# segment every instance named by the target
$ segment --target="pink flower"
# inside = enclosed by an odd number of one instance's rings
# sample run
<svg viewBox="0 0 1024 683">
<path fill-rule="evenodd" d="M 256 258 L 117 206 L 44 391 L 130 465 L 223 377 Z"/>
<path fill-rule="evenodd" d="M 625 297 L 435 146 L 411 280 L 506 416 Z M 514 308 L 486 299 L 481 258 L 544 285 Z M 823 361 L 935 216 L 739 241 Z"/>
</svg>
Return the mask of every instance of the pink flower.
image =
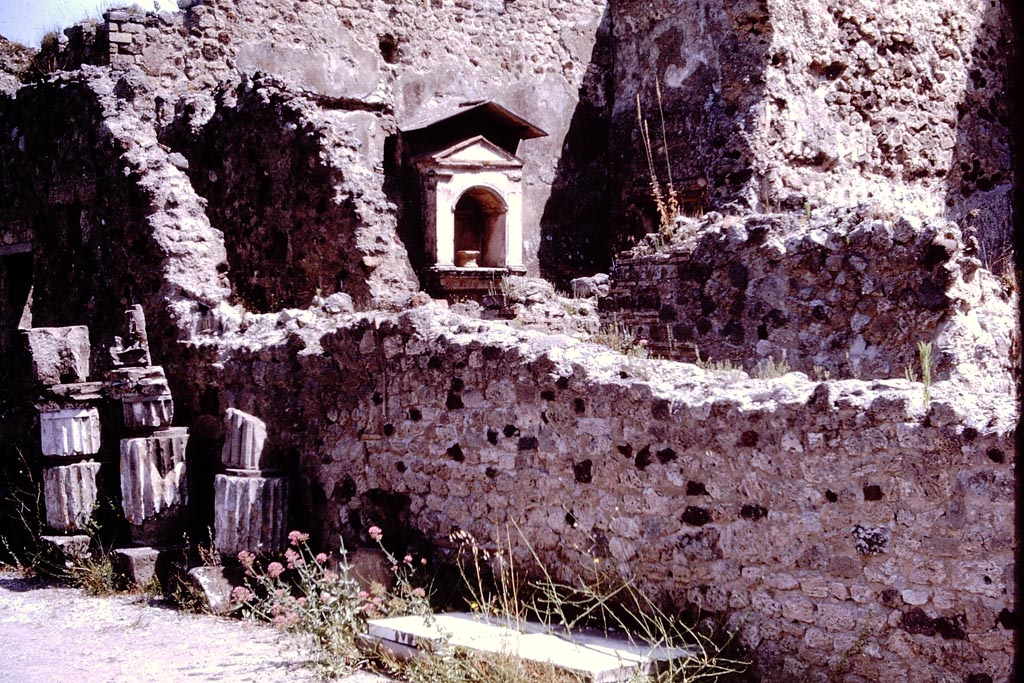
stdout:
<svg viewBox="0 0 1024 683">
<path fill-rule="evenodd" d="M 304 562 L 299 553 L 290 548 L 285 551 L 285 558 L 288 568 L 290 569 L 303 566 Z"/>
<path fill-rule="evenodd" d="M 238 603 L 245 603 L 249 601 L 254 597 L 252 592 L 247 588 L 243 586 L 236 586 L 231 593 L 231 601 Z"/>
<path fill-rule="evenodd" d="M 309 534 L 305 533 L 295 530 L 288 533 L 288 538 L 291 545 L 296 545 L 307 542 L 309 539 Z"/>
<path fill-rule="evenodd" d="M 284 573 L 285 569 L 281 563 L 277 562 L 273 562 L 268 565 L 267 570 L 267 575 L 272 579 L 277 579 Z"/>
<path fill-rule="evenodd" d="M 237 558 L 240 563 L 246 570 L 250 570 L 255 560 L 255 555 L 248 551 L 243 550 L 238 553 Z"/>
<path fill-rule="evenodd" d="M 403 557 L 403 562 L 406 564 L 412 564 L 413 560 L 413 558 L 410 554 L 406 554 L 404 558 Z"/>
<path fill-rule="evenodd" d="M 326 563 L 328 558 L 326 554 L 322 552 L 316 555 L 315 560 L 318 564 L 322 564 Z"/>
<path fill-rule="evenodd" d="M 382 530 L 377 526 L 371 526 L 368 530 L 368 534 L 370 538 L 378 542 L 382 540 L 383 534 Z"/>
<path fill-rule="evenodd" d="M 421 587 L 417 587 L 412 589 L 412 595 L 417 598 L 423 598 L 426 596 L 425 589 Z"/>
</svg>

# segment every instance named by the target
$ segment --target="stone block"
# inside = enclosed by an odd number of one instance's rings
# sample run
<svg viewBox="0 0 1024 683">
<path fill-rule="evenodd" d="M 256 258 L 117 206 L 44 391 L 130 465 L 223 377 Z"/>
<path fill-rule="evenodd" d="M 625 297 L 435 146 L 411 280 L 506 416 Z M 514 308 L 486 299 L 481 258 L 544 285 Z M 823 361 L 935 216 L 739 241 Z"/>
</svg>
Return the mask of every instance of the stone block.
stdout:
<svg viewBox="0 0 1024 683">
<path fill-rule="evenodd" d="M 131 586 L 145 586 L 151 583 L 156 575 L 157 562 L 160 554 L 158 549 L 150 547 L 115 549 L 111 554 L 111 560 L 114 572 L 122 585 Z"/>
<path fill-rule="evenodd" d="M 24 330 L 29 353 L 31 358 L 31 376 L 38 385 L 54 385 L 86 381 L 90 369 L 89 362 L 90 350 L 89 334 L 87 326 L 71 326 L 69 327 L 35 328 Z"/>
<path fill-rule="evenodd" d="M 131 34 L 124 33 L 120 32 L 110 32 L 108 35 L 111 44 L 124 44 L 131 43 L 133 38 Z"/>
<path fill-rule="evenodd" d="M 110 556 L 116 577 L 121 586 L 128 588 L 149 586 L 156 578 L 162 586 L 166 586 L 170 568 L 173 563 L 184 561 L 184 551 L 178 547 L 165 548 L 143 547 L 115 549 Z"/>
<path fill-rule="evenodd" d="M 230 469 L 257 471 L 264 469 L 268 466 L 264 461 L 263 454 L 267 431 L 265 423 L 258 418 L 237 409 L 229 408 L 225 415 L 225 440 L 221 455 L 224 466 Z"/>
<path fill-rule="evenodd" d="M 216 614 L 222 614 L 231 611 L 231 594 L 234 587 L 243 585 L 244 576 L 239 567 L 207 566 L 191 568 L 187 574 L 187 582 L 195 591 L 203 596 L 210 611 Z"/>
<path fill-rule="evenodd" d="M 134 542 L 149 542 L 173 539 L 159 539 L 161 535 L 170 534 L 187 501 L 186 452 L 188 433 L 185 428 L 174 428 L 157 432 L 148 437 L 122 440 L 120 457 L 122 506 L 126 518 L 132 526 L 132 537 Z"/>
<path fill-rule="evenodd" d="M 174 406 L 172 397 L 169 393 L 162 396 L 139 398 L 122 398 L 123 419 L 126 427 L 131 430 L 142 429 L 159 429 L 170 426 L 174 413 Z"/>
<path fill-rule="evenodd" d="M 286 530 L 289 489 L 287 480 L 282 477 L 246 477 L 220 474 L 215 477 L 214 488 L 214 530 L 216 543 L 223 556 L 234 557 L 242 550 L 270 553 L 283 551 L 286 545 Z"/>
<path fill-rule="evenodd" d="M 115 368 L 107 373 L 105 386 L 107 395 L 114 399 L 152 397 L 162 396 L 170 393 L 165 374 L 162 366 L 144 366 L 140 367 L 129 367 Z"/>
<path fill-rule="evenodd" d="M 91 461 L 43 469 L 44 497 L 47 527 L 59 532 L 74 532 L 84 530 L 91 519 L 98 497 L 97 477 L 101 466 L 98 462 Z"/>
<path fill-rule="evenodd" d="M 152 365 L 148 342 L 148 337 L 144 312 L 141 306 L 137 304 L 125 311 L 125 337 L 115 336 L 114 343 L 109 350 L 113 366 L 143 367 Z M 110 38 L 111 50 L 114 51 L 132 42 L 132 35 L 123 33 L 111 33 Z"/>
<path fill-rule="evenodd" d="M 72 408 L 60 410 L 40 412 L 40 438 L 42 454 L 50 456 L 69 457 L 97 454 L 100 447 L 100 424 L 98 410 L 94 408 Z"/>
<path fill-rule="evenodd" d="M 46 562 L 43 566 L 49 566 L 60 571 L 65 567 L 67 562 L 75 562 L 86 558 L 90 556 L 91 539 L 89 535 L 79 534 L 77 535 L 44 535 L 40 537 L 40 551 Z"/>
</svg>

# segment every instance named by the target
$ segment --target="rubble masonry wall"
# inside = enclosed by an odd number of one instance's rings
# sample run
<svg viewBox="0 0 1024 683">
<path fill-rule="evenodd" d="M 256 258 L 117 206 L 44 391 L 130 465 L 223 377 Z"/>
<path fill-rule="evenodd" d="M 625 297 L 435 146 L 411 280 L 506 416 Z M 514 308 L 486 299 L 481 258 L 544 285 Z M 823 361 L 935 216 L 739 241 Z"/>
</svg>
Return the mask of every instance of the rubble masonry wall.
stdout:
<svg viewBox="0 0 1024 683">
<path fill-rule="evenodd" d="M 292 323 L 286 341 L 249 350 L 239 338 L 220 371 L 203 370 L 202 384 L 216 388 L 220 408 L 237 407 L 265 418 L 280 450 L 301 462 L 299 492 L 319 538 L 360 539 L 372 523 L 396 539 L 414 529 L 435 540 L 460 527 L 491 544 L 514 523 L 545 558 L 566 573 L 590 561 L 586 549 L 636 578 L 655 594 L 666 592 L 709 613 L 725 613 L 753 654 L 764 681 L 825 680 L 833 667 L 853 681 L 960 680 L 977 673 L 1001 681 L 1009 672 L 1013 636 L 1007 625 L 1013 602 L 1013 490 L 1012 401 L 997 398 L 984 407 L 952 382 L 938 382 L 926 407 L 920 385 L 900 380 L 811 382 L 798 373 L 770 381 L 739 380 L 734 373 L 707 373 L 691 365 L 629 359 L 570 339 L 517 332 L 499 324 L 469 321 L 430 307 L 402 314 L 351 318 L 326 335 Z"/>
</svg>

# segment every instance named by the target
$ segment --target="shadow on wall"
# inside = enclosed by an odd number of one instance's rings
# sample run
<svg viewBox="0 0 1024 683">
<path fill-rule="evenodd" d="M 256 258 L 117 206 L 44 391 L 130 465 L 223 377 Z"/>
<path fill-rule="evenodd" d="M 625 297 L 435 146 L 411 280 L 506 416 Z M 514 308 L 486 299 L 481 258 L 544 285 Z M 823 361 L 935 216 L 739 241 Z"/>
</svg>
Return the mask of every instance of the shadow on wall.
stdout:
<svg viewBox="0 0 1024 683">
<path fill-rule="evenodd" d="M 219 99 L 214 115 L 195 139 L 181 132 L 188 130 L 186 111 L 168 131 L 163 140 L 188 157 L 188 174 L 197 192 L 208 201 L 207 215 L 212 225 L 223 233 L 234 294 L 251 310 L 266 313 L 289 307 L 307 307 L 318 292 L 325 296 L 344 290 L 361 304 L 370 298 L 364 274 L 356 269 L 354 234 L 359 221 L 350 196 L 345 196 L 338 185 L 344 182 L 321 159 L 324 149 L 322 135 L 275 83 L 256 79 L 244 81 L 231 96 Z"/>
<path fill-rule="evenodd" d="M 31 325 L 37 327 L 89 324 L 92 346 L 91 363 L 95 376 L 110 366 L 106 349 L 120 330 L 126 305 L 142 303 L 149 317 L 153 355 L 160 358 L 165 342 L 178 337 L 160 299 L 163 252 L 154 244 L 145 218 L 151 213 L 150 198 L 138 183 L 140 174 L 121 159 L 124 149 L 117 140 L 106 137 L 103 112 L 88 84 L 72 82 L 40 84 L 22 89 L 15 105 L 0 113 L 3 122 L 0 183 L 0 224 L 26 227 L 33 237 L 31 260 L 19 268 L 32 281 L 15 283 L 22 300 L 32 285 Z"/>
<path fill-rule="evenodd" d="M 965 55 L 968 71 L 962 103 L 958 106 L 957 138 L 946 182 L 946 202 L 948 219 L 958 222 L 966 235 L 974 234 L 979 244 L 978 256 L 986 267 L 998 273 L 1012 271 L 1012 210 L 1014 184 L 1011 148 L 1011 101 L 1007 94 L 1016 90 L 1010 87 L 1013 34 L 1007 3 L 990 2 L 976 34 L 976 40 L 969 57 Z"/>
<path fill-rule="evenodd" d="M 614 88 L 608 162 L 613 184 L 611 220 L 617 228 L 613 237 L 616 251 L 629 245 L 629 241 L 657 228 L 655 207 L 651 197 L 650 181 L 637 118 L 636 100 L 638 93 L 649 124 L 658 176 L 663 185 L 668 179 L 665 158 L 667 153 L 676 190 L 702 193 L 707 182 L 707 197 L 703 208 L 735 206 L 749 209 L 747 198 L 754 173 L 750 134 L 754 129 L 757 106 L 765 97 L 764 55 L 773 38 L 767 0 L 701 0 L 684 8 L 671 0 L 624 0 L 613 5 Z M 655 87 L 656 80 L 661 86 L 668 151 L 663 146 Z"/>
<path fill-rule="evenodd" d="M 578 95 L 578 101 L 562 145 L 560 156 L 554 173 L 550 197 L 544 207 L 540 222 L 540 244 L 538 250 L 541 276 L 565 289 L 572 278 L 607 270 L 611 262 L 609 209 L 610 181 L 608 122 L 611 111 L 612 84 L 610 78 L 613 54 L 611 17 L 607 8 L 598 27 L 595 44 Z"/>
</svg>

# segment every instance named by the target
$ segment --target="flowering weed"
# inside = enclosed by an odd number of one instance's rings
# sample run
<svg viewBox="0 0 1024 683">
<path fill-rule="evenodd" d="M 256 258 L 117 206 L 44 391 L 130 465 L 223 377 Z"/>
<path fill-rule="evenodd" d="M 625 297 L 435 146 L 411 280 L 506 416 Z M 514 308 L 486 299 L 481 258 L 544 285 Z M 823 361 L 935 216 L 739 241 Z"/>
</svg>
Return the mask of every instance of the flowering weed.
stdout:
<svg viewBox="0 0 1024 683">
<path fill-rule="evenodd" d="M 326 675 L 333 676 L 346 672 L 362 658 L 356 640 L 364 632 L 368 618 L 430 613 L 426 589 L 413 584 L 415 564 L 411 555 L 399 560 L 385 550 L 386 557 L 396 578 L 395 587 L 391 589 L 376 583 L 366 588 L 360 586 L 347 559 L 347 551 L 342 543 L 336 563 L 324 552 L 314 552 L 308 545 L 309 535 L 293 530 L 289 535 L 290 546 L 284 553 L 283 561 L 271 561 L 264 566 L 254 554 L 246 551 L 239 553 L 238 560 L 247 573 L 247 585 L 236 587 L 231 594 L 233 602 L 245 617 L 271 622 L 277 627 L 308 637 L 314 661 Z M 379 528 L 371 527 L 370 536 L 380 544 L 383 536 Z"/>
</svg>

